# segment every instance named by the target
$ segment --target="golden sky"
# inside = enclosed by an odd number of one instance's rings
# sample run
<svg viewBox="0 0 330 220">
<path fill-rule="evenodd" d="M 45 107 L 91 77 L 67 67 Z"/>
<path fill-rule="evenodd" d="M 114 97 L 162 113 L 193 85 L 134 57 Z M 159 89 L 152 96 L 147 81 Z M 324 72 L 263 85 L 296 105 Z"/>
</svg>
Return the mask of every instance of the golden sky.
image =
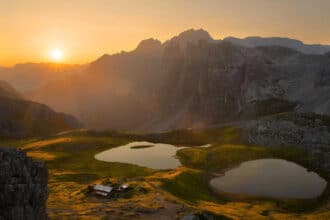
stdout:
<svg viewBox="0 0 330 220">
<path fill-rule="evenodd" d="M 330 0 L 325 0 L 0 0 L 0 66 L 7 66 L 22 62 L 51 62 L 51 51 L 57 47 L 63 54 L 63 62 L 70 63 L 83 63 L 91 61 L 106 53 L 112 53 L 134 49 L 142 39 L 153 37 L 163 41 L 187 29 L 194 28 L 202 28 L 210 32 L 213 37 L 218 39 L 229 36 L 241 37 L 252 36 L 285 36 L 302 40 L 308 43 L 317 43 L 330 44 Z"/>
</svg>

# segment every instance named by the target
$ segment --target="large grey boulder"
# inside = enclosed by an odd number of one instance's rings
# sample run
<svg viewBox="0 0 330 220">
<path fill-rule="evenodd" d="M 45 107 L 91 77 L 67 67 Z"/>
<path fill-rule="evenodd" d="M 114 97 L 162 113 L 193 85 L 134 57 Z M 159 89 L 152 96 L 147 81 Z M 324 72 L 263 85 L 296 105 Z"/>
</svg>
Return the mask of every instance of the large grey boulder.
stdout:
<svg viewBox="0 0 330 220">
<path fill-rule="evenodd" d="M 230 220 L 231 218 L 222 215 L 218 215 L 208 212 L 203 211 L 196 213 L 192 213 L 185 216 L 180 219 L 182 220 Z"/>
<path fill-rule="evenodd" d="M 22 151 L 10 148 L 0 148 L 0 219 L 5 220 L 9 219 L 14 220 L 40 220 L 47 219 L 46 208 L 46 204 L 48 193 L 47 183 L 48 181 L 48 173 L 44 163 L 45 162 L 35 161 L 28 157 Z"/>
</svg>

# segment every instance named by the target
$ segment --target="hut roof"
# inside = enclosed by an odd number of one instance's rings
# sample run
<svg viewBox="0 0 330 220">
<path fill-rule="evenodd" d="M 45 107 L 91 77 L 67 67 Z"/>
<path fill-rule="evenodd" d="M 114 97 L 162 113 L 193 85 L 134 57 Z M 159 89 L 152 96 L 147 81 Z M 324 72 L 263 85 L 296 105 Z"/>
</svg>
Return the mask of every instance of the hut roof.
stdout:
<svg viewBox="0 0 330 220">
<path fill-rule="evenodd" d="M 113 190 L 113 187 L 101 185 L 95 185 L 94 188 L 94 190 L 99 191 L 100 191 L 104 192 L 109 193 Z"/>
</svg>

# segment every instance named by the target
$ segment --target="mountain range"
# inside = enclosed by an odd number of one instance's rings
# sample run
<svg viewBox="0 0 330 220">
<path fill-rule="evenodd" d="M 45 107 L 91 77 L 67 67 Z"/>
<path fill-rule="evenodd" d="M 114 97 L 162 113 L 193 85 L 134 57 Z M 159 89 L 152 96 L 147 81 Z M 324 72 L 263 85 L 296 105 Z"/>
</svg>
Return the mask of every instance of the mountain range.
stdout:
<svg viewBox="0 0 330 220">
<path fill-rule="evenodd" d="M 0 79 L 4 80 L 9 83 L 15 88 L 19 89 L 20 92 L 25 93 L 37 89 L 43 85 L 49 82 L 59 80 L 69 76 L 67 75 L 75 75 L 81 73 L 84 69 L 84 65 L 59 64 L 55 63 L 23 63 L 21 64 L 16 64 L 15 66 L 11 67 L 4 68 L 0 68 Z"/>
<path fill-rule="evenodd" d="M 272 115 L 286 112 L 309 113 L 324 115 L 330 115 L 330 47 L 326 45 L 308 45 L 296 40 L 285 38 L 266 38 L 252 37 L 241 39 L 231 37 L 216 41 L 206 31 L 202 30 L 188 30 L 163 43 L 155 39 L 143 40 L 135 50 L 111 55 L 104 55 L 92 62 L 83 66 L 65 66 L 61 68 L 63 74 L 48 73 L 43 75 L 43 71 L 35 71 L 21 72 L 15 67 L 6 71 L 8 75 L 0 73 L 1 78 L 15 84 L 25 97 L 34 101 L 46 104 L 57 111 L 70 113 L 78 118 L 89 128 L 141 132 L 158 132 L 182 128 L 206 128 L 210 126 Z M 14 76 L 23 76 L 19 78 L 25 82 L 18 83 Z M 32 77 L 36 72 L 44 77 Z"/>
<path fill-rule="evenodd" d="M 229 37 L 224 39 L 224 41 L 228 41 L 233 43 L 239 45 L 247 47 L 271 46 L 280 46 L 290 48 L 306 54 L 317 54 L 321 55 L 326 53 L 330 51 L 330 45 L 310 44 L 305 44 L 301 41 L 293 39 L 280 37 L 272 37 L 268 38 L 256 37 L 249 37 L 242 39 L 233 37 Z"/>
</svg>

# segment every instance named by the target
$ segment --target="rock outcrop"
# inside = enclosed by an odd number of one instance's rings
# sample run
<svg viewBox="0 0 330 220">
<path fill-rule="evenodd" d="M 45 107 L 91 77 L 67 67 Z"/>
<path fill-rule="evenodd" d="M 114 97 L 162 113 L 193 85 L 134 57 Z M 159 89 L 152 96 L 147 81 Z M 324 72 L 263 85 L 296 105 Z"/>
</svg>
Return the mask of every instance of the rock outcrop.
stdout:
<svg viewBox="0 0 330 220">
<path fill-rule="evenodd" d="M 238 126 L 242 128 L 243 140 L 247 143 L 254 145 L 274 147 L 295 147 L 299 146 L 304 148 L 313 154 L 315 159 L 314 164 L 326 171 L 330 174 L 330 117 L 317 115 L 311 113 L 307 114 L 299 113 L 289 113 L 287 114 L 282 114 L 258 119 L 245 122 Z"/>
<path fill-rule="evenodd" d="M 0 148 L 0 220 L 42 220 L 47 219 L 46 208 L 46 202 L 48 194 L 47 181 L 48 183 L 48 173 L 44 163 L 38 161 L 34 161 L 23 152 L 12 148 Z"/>
<path fill-rule="evenodd" d="M 201 212 L 189 214 L 181 218 L 181 220 L 231 220 L 232 218 L 227 217 L 223 215 L 219 215 L 208 212 L 202 211 Z"/>
<path fill-rule="evenodd" d="M 283 146 L 300 146 L 306 148 L 317 148 L 321 149 L 326 148 L 330 148 L 330 136 L 329 117 L 312 114 L 294 113 L 288 113 L 257 119 L 259 120 L 252 120 L 245 123 L 243 127 L 245 139 L 248 143 L 264 146 L 272 146 L 276 147 Z"/>
</svg>

